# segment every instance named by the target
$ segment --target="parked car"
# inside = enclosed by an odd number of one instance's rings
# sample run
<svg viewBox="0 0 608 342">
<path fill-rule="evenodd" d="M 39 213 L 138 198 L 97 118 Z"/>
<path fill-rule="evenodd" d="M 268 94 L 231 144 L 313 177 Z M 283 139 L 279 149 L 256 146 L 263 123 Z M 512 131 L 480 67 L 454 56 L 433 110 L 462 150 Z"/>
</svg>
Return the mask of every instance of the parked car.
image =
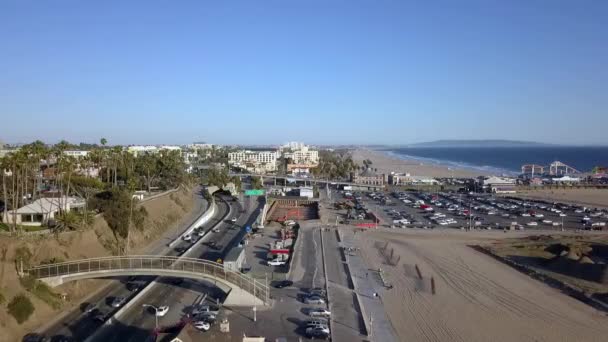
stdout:
<svg viewBox="0 0 608 342">
<path fill-rule="evenodd" d="M 528 222 L 527 225 L 530 226 L 538 226 L 538 223 L 536 222 Z"/>
<path fill-rule="evenodd" d="M 304 298 L 304 303 L 309 304 L 325 304 L 325 299 L 319 296 L 314 295 L 312 296 L 308 296 Z"/>
<path fill-rule="evenodd" d="M 279 266 L 287 264 L 285 263 L 287 262 L 283 261 L 275 259 L 276 260 L 271 260 L 267 262 L 268 266 Z"/>
<path fill-rule="evenodd" d="M 328 338 L 330 334 L 330 329 L 326 326 L 317 326 L 315 327 L 310 327 L 306 329 L 306 335 L 312 338 Z"/>
<path fill-rule="evenodd" d="M 169 310 L 169 306 L 162 306 L 158 307 L 155 313 L 156 316 L 161 317 L 165 316 Z"/>
<path fill-rule="evenodd" d="M 308 311 L 308 315 L 311 317 L 327 317 L 331 316 L 331 312 L 329 310 L 322 308 L 313 308 Z"/>
<path fill-rule="evenodd" d="M 289 280 L 281 280 L 283 281 L 279 281 L 275 283 L 274 282 L 274 287 L 277 288 L 283 288 L 294 285 L 293 284 L 293 282 Z"/>
<path fill-rule="evenodd" d="M 209 322 L 203 321 L 197 321 L 193 323 L 193 326 L 197 329 L 203 331 L 207 331 L 209 330 L 211 326 Z"/>
</svg>

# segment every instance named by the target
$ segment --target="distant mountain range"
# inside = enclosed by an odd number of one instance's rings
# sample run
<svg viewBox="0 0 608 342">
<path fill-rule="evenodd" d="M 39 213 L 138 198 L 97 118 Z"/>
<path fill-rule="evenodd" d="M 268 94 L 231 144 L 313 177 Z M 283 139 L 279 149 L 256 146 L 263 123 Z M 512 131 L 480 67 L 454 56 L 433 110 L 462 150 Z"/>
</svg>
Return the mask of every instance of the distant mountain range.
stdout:
<svg viewBox="0 0 608 342">
<path fill-rule="evenodd" d="M 455 148 L 487 147 L 539 147 L 558 146 L 556 145 L 543 143 L 524 141 L 502 140 L 438 140 L 436 141 L 419 143 L 407 145 L 403 147 L 425 147 L 448 148 L 454 147 Z"/>
</svg>

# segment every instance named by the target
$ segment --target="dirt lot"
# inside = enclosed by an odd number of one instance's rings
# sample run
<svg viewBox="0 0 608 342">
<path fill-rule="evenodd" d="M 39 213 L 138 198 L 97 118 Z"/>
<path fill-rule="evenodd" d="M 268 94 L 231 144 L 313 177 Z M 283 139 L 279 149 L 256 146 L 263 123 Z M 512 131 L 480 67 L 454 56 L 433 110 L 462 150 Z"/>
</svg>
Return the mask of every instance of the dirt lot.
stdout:
<svg viewBox="0 0 608 342">
<path fill-rule="evenodd" d="M 564 202 L 593 207 L 608 208 L 608 189 L 547 189 L 545 190 L 539 190 L 518 192 L 516 195 L 508 195 L 511 196 L 550 201 Z"/>
<path fill-rule="evenodd" d="M 19 340 L 15 336 L 20 336 L 38 326 L 46 323 L 59 312 L 80 302 L 80 299 L 95 291 L 105 284 L 108 280 L 94 280 L 76 281 L 61 287 L 68 299 L 59 309 L 54 309 L 41 300 L 26 291 L 24 287 L 20 284 L 15 265 L 15 251 L 20 247 L 27 247 L 32 253 L 31 264 L 35 265 L 53 259 L 62 261 L 112 255 L 115 251 L 113 234 L 102 217 L 97 217 L 92 228 L 84 231 L 65 232 L 58 235 L 37 236 L 20 238 L 6 237 L 0 237 L 0 291 L 4 297 L 6 302 L 0 309 L 0 342 Z M 147 210 L 149 215 L 145 223 L 144 231 L 132 233 L 132 253 L 140 252 L 152 241 L 168 229 L 173 229 L 186 214 L 192 210 L 194 206 L 193 191 L 189 189 L 151 200 L 142 204 Z M 20 325 L 6 312 L 6 304 L 18 293 L 26 293 L 36 308 L 29 320 Z"/>
<path fill-rule="evenodd" d="M 608 333 L 608 320 L 604 314 L 469 247 L 468 244 L 487 244 L 506 237 L 522 236 L 526 233 L 418 231 L 377 230 L 357 233 L 356 241 L 370 269 L 382 268 L 394 287 L 381 298 L 390 320 L 400 340 L 433 341 L 601 341 Z M 400 262 L 394 266 L 387 264 L 378 247 L 387 243 L 395 257 L 400 256 Z M 437 291 L 436 295 L 431 295 L 430 276 L 435 279 Z M 418 278 L 415 265 L 420 268 L 423 279 Z"/>
</svg>

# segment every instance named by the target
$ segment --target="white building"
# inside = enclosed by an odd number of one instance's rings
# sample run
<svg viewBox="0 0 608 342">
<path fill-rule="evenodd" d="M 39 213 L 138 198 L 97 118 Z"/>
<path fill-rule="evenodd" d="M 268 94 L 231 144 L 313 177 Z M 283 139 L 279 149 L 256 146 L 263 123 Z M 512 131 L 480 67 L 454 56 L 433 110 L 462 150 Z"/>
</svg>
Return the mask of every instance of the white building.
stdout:
<svg viewBox="0 0 608 342">
<path fill-rule="evenodd" d="M 256 151 L 242 150 L 237 152 L 230 152 L 228 155 L 228 159 L 229 165 L 242 168 L 254 173 L 263 173 L 276 171 L 277 167 L 277 160 L 279 156 L 279 153 L 275 151 Z"/>
<path fill-rule="evenodd" d="M 150 145 L 144 146 L 134 145 L 136 146 L 131 146 L 127 147 L 127 151 L 132 154 L 136 156 L 137 156 L 144 153 L 154 153 L 158 152 L 158 148 L 155 146 Z"/>
<path fill-rule="evenodd" d="M 282 148 L 280 149 L 290 149 L 295 150 L 303 148 L 307 146 L 302 142 L 289 142 L 280 147 Z"/>
<path fill-rule="evenodd" d="M 515 193 L 516 191 L 515 184 L 516 186 L 516 180 L 513 178 L 508 178 L 492 176 L 492 177 L 487 178 L 482 181 L 483 188 L 493 193 Z"/>
<path fill-rule="evenodd" d="M 188 150 L 189 149 L 195 150 L 200 149 L 204 150 L 207 149 L 212 149 L 214 145 L 213 144 L 201 143 L 194 143 L 187 145 Z"/>
<path fill-rule="evenodd" d="M 68 211 L 75 209 L 84 207 L 85 203 L 83 199 L 75 197 L 65 197 L 61 198 L 41 198 L 31 203 L 16 210 L 9 210 L 3 221 L 8 224 L 13 224 L 13 218 L 15 218 L 16 224 L 31 226 L 40 226 L 49 223 L 50 220 L 54 220 L 57 215 L 62 211 Z"/>
<path fill-rule="evenodd" d="M 305 164 L 317 166 L 319 162 L 319 155 L 317 150 L 311 150 L 305 146 L 297 150 L 293 150 L 292 152 L 287 152 L 283 154 L 284 158 L 291 158 L 295 164 Z"/>
<path fill-rule="evenodd" d="M 158 148 L 160 150 L 181 151 L 183 149 L 179 146 L 171 145 L 163 145 Z"/>
<path fill-rule="evenodd" d="M 73 157 L 78 158 L 86 157 L 89 153 L 89 151 L 73 150 L 67 150 L 63 152 L 65 155 Z"/>
</svg>

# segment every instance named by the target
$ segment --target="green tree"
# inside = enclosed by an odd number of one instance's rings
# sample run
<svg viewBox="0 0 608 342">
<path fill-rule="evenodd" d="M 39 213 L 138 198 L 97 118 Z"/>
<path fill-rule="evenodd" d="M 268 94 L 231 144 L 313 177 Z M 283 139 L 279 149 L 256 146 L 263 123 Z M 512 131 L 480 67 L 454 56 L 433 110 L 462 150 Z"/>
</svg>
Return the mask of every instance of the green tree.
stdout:
<svg viewBox="0 0 608 342">
<path fill-rule="evenodd" d="M 23 322 L 27 321 L 34 311 L 34 307 L 32 303 L 28 297 L 24 294 L 20 294 L 15 296 L 7 306 L 8 312 L 11 315 L 15 318 L 18 324 L 22 324 Z"/>
<path fill-rule="evenodd" d="M 261 177 L 253 176 L 255 177 L 252 177 L 251 185 L 253 189 L 263 189 L 263 185 L 261 181 Z"/>
</svg>

